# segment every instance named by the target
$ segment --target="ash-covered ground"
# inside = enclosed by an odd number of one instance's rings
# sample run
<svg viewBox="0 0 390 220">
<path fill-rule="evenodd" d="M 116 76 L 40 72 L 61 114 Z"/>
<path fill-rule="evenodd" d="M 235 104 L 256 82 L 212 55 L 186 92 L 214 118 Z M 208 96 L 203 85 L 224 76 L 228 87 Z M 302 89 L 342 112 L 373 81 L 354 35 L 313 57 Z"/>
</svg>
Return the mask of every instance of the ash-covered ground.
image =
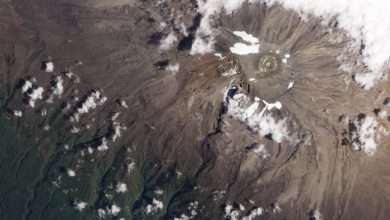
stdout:
<svg viewBox="0 0 390 220">
<path fill-rule="evenodd" d="M 0 0 L 0 219 L 244 219 L 390 219 L 390 89 L 388 59 L 390 52 L 383 37 L 390 22 L 383 17 L 383 25 L 373 29 L 375 10 L 362 9 L 363 18 L 350 22 L 344 21 L 356 8 L 340 2 L 334 15 L 328 11 L 333 7 L 326 7 L 324 12 L 313 9 L 313 4 L 297 5 L 305 1 L 219 0 L 115 0 Z M 355 26 L 367 20 L 371 22 L 364 26 Z"/>
</svg>

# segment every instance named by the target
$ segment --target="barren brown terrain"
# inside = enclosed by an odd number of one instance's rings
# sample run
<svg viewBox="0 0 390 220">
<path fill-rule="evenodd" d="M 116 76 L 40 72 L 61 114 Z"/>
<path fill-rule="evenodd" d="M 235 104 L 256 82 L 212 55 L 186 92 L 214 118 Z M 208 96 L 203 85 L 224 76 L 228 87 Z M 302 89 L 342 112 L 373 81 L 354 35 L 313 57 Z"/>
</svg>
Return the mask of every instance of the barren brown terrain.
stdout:
<svg viewBox="0 0 390 220">
<path fill-rule="evenodd" d="M 196 0 L 141 1 L 41 0 L 0 0 L 0 80 L 1 128 L 0 189 L 0 219 L 390 219 L 390 141 L 388 133 L 390 125 L 390 81 L 384 80 L 368 90 L 354 81 L 354 73 L 363 72 L 368 68 L 361 61 L 361 51 L 346 50 L 351 40 L 345 30 L 339 29 L 335 19 L 326 24 L 314 16 L 304 19 L 295 11 L 264 3 L 245 3 L 236 12 L 220 14 L 211 25 L 216 32 L 215 53 L 189 54 L 202 18 Z M 232 52 L 233 44 L 244 41 L 234 31 L 245 31 L 258 39 L 261 52 L 241 55 Z M 176 38 L 167 50 L 161 46 L 172 32 Z M 372 140 L 376 144 L 375 152 L 369 149 Z M 351 64 L 349 73 L 340 67 Z"/>
</svg>

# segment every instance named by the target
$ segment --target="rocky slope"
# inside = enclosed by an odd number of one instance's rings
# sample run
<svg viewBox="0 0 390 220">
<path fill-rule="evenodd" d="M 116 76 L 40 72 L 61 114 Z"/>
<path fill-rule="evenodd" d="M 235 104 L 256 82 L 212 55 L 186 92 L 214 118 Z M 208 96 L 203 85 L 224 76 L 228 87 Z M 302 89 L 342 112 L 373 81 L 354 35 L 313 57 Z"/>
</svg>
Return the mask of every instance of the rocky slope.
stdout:
<svg viewBox="0 0 390 220">
<path fill-rule="evenodd" d="M 361 61 L 361 50 L 347 50 L 350 40 L 345 31 L 338 29 L 336 20 L 326 24 L 314 16 L 305 19 L 294 11 L 263 3 L 245 3 L 237 10 L 217 16 L 210 25 L 216 34 L 214 52 L 201 55 L 191 54 L 206 14 L 199 10 L 199 1 L 126 1 L 0 0 L 0 48 L 1 52 L 0 81 L 1 120 L 0 187 L 0 219 L 378 219 L 387 219 L 389 215 L 389 141 L 388 134 L 390 115 L 389 81 L 382 81 L 370 90 L 363 89 L 354 79 L 354 74 L 367 68 Z"/>
</svg>

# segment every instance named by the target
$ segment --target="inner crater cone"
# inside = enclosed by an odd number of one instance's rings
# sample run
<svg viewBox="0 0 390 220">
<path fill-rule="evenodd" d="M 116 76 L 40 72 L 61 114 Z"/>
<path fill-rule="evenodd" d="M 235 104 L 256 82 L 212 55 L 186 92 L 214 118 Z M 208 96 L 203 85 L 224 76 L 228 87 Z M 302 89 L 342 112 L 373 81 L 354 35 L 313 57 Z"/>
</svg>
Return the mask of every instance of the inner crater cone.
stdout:
<svg viewBox="0 0 390 220">
<path fill-rule="evenodd" d="M 295 11 L 286 10 L 276 4 L 270 5 L 259 3 L 244 3 L 241 8 L 229 14 L 221 14 L 219 21 L 215 49 L 219 52 L 229 54 L 232 46 L 237 43 L 247 43 L 233 33 L 235 31 L 244 31 L 258 39 L 259 52 L 242 55 L 234 54 L 240 65 L 250 85 L 252 95 L 271 100 L 279 99 L 286 94 L 290 83 L 294 80 L 296 86 L 292 91 L 301 98 L 295 101 L 306 108 L 311 99 L 307 94 L 308 90 L 312 94 L 319 94 L 327 100 L 331 100 L 336 105 L 346 102 L 340 99 L 339 92 L 345 89 L 345 81 L 348 75 L 340 69 L 341 61 L 336 58 L 344 53 L 348 44 L 343 31 L 335 28 L 335 23 L 329 22 L 329 26 L 324 26 L 320 19 L 313 17 L 304 21 Z M 311 109 L 317 112 L 324 109 Z M 345 40 L 335 41 L 341 38 Z"/>
<path fill-rule="evenodd" d="M 339 134 L 343 134 L 346 125 L 339 120 L 340 115 L 356 115 L 357 111 L 371 112 L 370 107 L 360 100 L 372 100 L 376 91 L 368 92 L 351 84 L 348 87 L 347 82 L 353 78 L 341 69 L 340 55 L 345 55 L 350 40 L 342 30 L 338 29 L 333 21 L 325 24 L 318 18 L 303 19 L 294 11 L 285 9 L 277 5 L 257 4 L 244 3 L 240 9 L 229 14 L 222 14 L 219 20 L 215 47 L 216 51 L 222 54 L 229 54 L 234 52 L 229 49 L 237 43 L 244 44 L 248 46 L 258 46 L 258 52 L 251 50 L 246 54 L 233 53 L 235 59 L 240 68 L 242 78 L 248 81 L 249 96 L 255 101 L 257 97 L 268 102 L 280 101 L 283 106 L 281 110 L 273 110 L 273 114 L 280 115 L 286 111 L 292 116 L 302 128 L 309 131 L 313 136 L 313 146 L 306 146 L 303 142 L 297 149 L 311 153 L 298 155 L 293 163 L 286 163 L 287 169 L 291 169 L 289 179 L 300 179 L 301 182 L 291 183 L 286 191 L 280 194 L 278 201 L 288 200 L 292 204 L 302 204 L 307 202 L 308 206 L 316 206 L 320 203 L 324 210 L 333 210 L 326 214 L 328 219 L 337 218 L 334 214 L 334 204 L 345 203 L 354 195 L 351 190 L 347 196 L 328 192 L 337 192 L 343 185 L 356 184 L 351 182 L 359 171 L 355 164 L 341 160 L 334 160 L 341 155 L 351 155 L 351 148 L 340 146 Z M 235 31 L 244 31 L 258 40 L 250 42 L 236 35 Z M 304 189 L 296 200 L 284 197 L 297 188 Z M 359 59 L 359 55 L 354 52 L 348 52 L 348 62 L 353 62 Z M 357 72 L 361 70 L 359 66 L 351 65 L 352 72 Z M 279 173 L 279 168 L 275 168 L 275 173 Z M 284 148 L 291 149 L 291 145 Z M 304 177 L 298 173 L 305 173 Z"/>
<path fill-rule="evenodd" d="M 264 52 L 259 55 L 258 67 L 258 71 L 257 73 L 260 78 L 268 77 L 273 75 L 281 73 L 282 67 L 282 60 L 279 55 L 273 52 Z"/>
</svg>

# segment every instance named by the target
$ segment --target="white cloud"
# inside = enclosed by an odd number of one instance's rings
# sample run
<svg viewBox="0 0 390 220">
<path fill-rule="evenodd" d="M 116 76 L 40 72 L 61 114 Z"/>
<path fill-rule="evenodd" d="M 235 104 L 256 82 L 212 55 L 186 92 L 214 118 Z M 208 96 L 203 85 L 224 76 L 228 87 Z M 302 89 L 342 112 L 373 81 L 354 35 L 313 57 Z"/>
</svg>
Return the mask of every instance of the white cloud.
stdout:
<svg viewBox="0 0 390 220">
<path fill-rule="evenodd" d="M 41 116 L 46 116 L 47 114 L 47 110 L 46 109 L 42 109 L 41 114 Z"/>
<path fill-rule="evenodd" d="M 174 220 L 188 220 L 192 219 L 192 218 L 184 214 L 181 214 L 180 217 L 175 217 Z"/>
<path fill-rule="evenodd" d="M 372 117 L 371 116 L 367 116 L 362 119 L 357 118 L 349 122 L 353 124 L 356 129 L 351 131 L 350 130 L 351 134 L 352 146 L 353 144 L 355 150 L 360 150 L 364 151 L 367 155 L 372 156 L 376 151 L 377 147 L 376 138 L 379 137 L 380 131 L 381 131 L 379 123 Z"/>
<path fill-rule="evenodd" d="M 262 136 L 267 136 L 265 135 L 271 134 L 273 140 L 279 143 L 288 136 L 289 133 L 287 128 L 286 121 L 284 120 L 277 120 L 269 114 L 266 114 L 261 118 L 259 126 L 260 127 L 259 131 Z"/>
<path fill-rule="evenodd" d="M 29 98 L 29 105 L 32 107 L 36 106 L 35 105 L 36 100 L 44 98 L 42 97 L 44 90 L 42 87 L 38 87 L 38 88 L 32 90 L 31 93 L 28 94 Z"/>
<path fill-rule="evenodd" d="M 350 36 L 355 39 L 358 44 L 362 40 L 366 46 L 363 51 L 363 60 L 368 66 L 371 72 L 369 73 L 360 73 L 356 75 L 356 80 L 367 88 L 371 87 L 379 80 L 383 77 L 383 70 L 389 68 L 390 46 L 390 23 L 382 20 L 388 16 L 388 12 L 390 8 L 390 1 L 384 0 L 373 0 L 369 1 L 363 0 L 356 0 L 352 3 L 347 0 L 319 0 L 315 1 L 305 0 L 275 0 L 281 2 L 285 7 L 300 11 L 307 13 L 311 13 L 317 16 L 322 16 L 326 19 L 330 19 L 336 15 L 339 23 L 339 27 L 347 31 Z"/>
<path fill-rule="evenodd" d="M 14 116 L 18 117 L 22 117 L 23 114 L 22 111 L 18 110 L 14 110 L 13 114 L 14 112 Z"/>
<path fill-rule="evenodd" d="M 74 134 L 75 134 L 79 132 L 81 130 L 78 128 L 73 126 L 71 130 L 69 131 Z"/>
<path fill-rule="evenodd" d="M 197 0 L 198 8 L 198 12 L 202 14 L 203 16 L 201 20 L 200 25 L 196 33 L 194 42 L 192 46 L 190 54 L 192 55 L 199 54 L 211 53 L 214 49 L 215 38 L 217 33 L 212 27 L 212 23 L 214 18 L 218 17 L 218 16 L 224 9 L 228 13 L 230 13 L 236 9 L 240 7 L 244 0 L 207 0 L 205 1 L 201 0 Z M 250 0 L 251 2 L 254 0 Z"/>
<path fill-rule="evenodd" d="M 153 192 L 158 195 L 163 195 L 164 191 L 160 189 L 157 189 Z"/>
<path fill-rule="evenodd" d="M 162 201 L 156 200 L 158 199 L 153 198 L 152 203 L 147 205 L 145 209 L 145 212 L 148 214 L 154 213 L 158 211 L 159 210 L 163 209 L 163 205 Z"/>
<path fill-rule="evenodd" d="M 101 92 L 97 91 L 94 91 L 87 97 L 81 105 L 81 107 L 77 108 L 75 112 L 71 117 L 71 121 L 73 122 L 77 122 L 79 119 L 81 114 L 87 113 L 91 110 L 96 108 L 98 105 L 102 105 L 106 102 L 107 98 L 103 96 L 102 96 Z"/>
<path fill-rule="evenodd" d="M 88 204 L 87 203 L 82 201 L 79 201 L 75 203 L 75 207 L 79 212 L 80 210 L 80 212 L 84 210 Z"/>
<path fill-rule="evenodd" d="M 251 211 L 249 215 L 242 218 L 242 220 L 252 220 L 257 219 L 255 218 L 263 214 L 263 208 L 259 207 L 260 208 L 257 208 Z"/>
<path fill-rule="evenodd" d="M 385 22 L 384 18 L 388 18 L 388 12 L 390 9 L 390 1 L 386 0 L 374 0 L 370 1 L 364 0 L 356 0 L 352 2 L 347 0 L 265 0 L 269 3 L 281 3 L 286 9 L 292 9 L 305 16 L 309 14 L 313 14 L 324 19 L 330 19 L 337 17 L 339 28 L 346 30 L 349 35 L 356 41 L 349 46 L 356 48 L 360 46 L 360 42 L 364 43 L 365 47 L 363 51 L 363 61 L 369 67 L 369 72 L 356 73 L 356 81 L 367 89 L 373 87 L 379 80 L 386 79 L 385 70 L 389 69 L 390 45 L 390 22 Z M 202 54 L 212 52 L 215 39 L 216 32 L 212 27 L 213 20 L 218 17 L 222 11 L 229 13 L 240 8 L 242 4 L 246 0 L 197 0 L 199 7 L 198 11 L 203 15 L 200 25 L 197 31 L 195 40 L 191 50 L 191 54 Z M 261 0 L 249 0 L 249 2 L 258 2 Z"/>
<path fill-rule="evenodd" d="M 22 87 L 22 92 L 25 93 L 31 88 L 32 88 L 33 84 L 29 81 L 27 79 Z"/>
<path fill-rule="evenodd" d="M 70 169 L 69 170 L 68 168 L 67 173 L 69 177 L 74 177 L 76 174 L 74 170 Z"/>
<path fill-rule="evenodd" d="M 245 210 L 245 207 L 241 205 L 240 204 L 240 209 L 234 209 L 232 205 L 227 204 L 225 208 L 225 218 L 227 218 L 233 220 L 239 220 L 237 219 L 246 220 L 253 220 L 257 217 L 263 214 L 263 208 L 259 207 L 253 209 L 247 216 L 243 216 L 241 219 L 240 216 Z"/>
<path fill-rule="evenodd" d="M 279 102 L 270 103 L 257 97 L 253 101 L 247 96 L 243 94 L 235 94 L 233 98 L 227 97 L 227 90 L 225 93 L 224 99 L 228 98 L 228 102 L 227 105 L 228 109 L 228 113 L 236 118 L 241 121 L 246 123 L 253 131 L 258 132 L 262 136 L 270 135 L 271 134 L 274 141 L 279 143 L 286 139 L 289 140 L 289 132 L 287 126 L 286 119 L 281 119 L 277 120 L 270 114 L 265 112 L 274 109 L 272 108 L 281 109 L 283 105 Z M 261 100 L 266 106 L 260 111 L 259 106 Z"/>
<path fill-rule="evenodd" d="M 103 209 L 101 208 L 97 210 L 98 214 L 98 215 L 100 218 L 104 218 L 106 215 L 106 211 Z"/>
<path fill-rule="evenodd" d="M 174 65 L 169 65 L 166 67 L 166 71 L 167 71 L 173 75 L 177 75 L 175 74 L 178 73 L 180 66 L 178 63 Z"/>
<path fill-rule="evenodd" d="M 120 123 L 116 122 L 114 122 L 113 125 L 114 133 L 111 139 L 115 142 L 117 139 L 117 138 L 121 137 L 121 134 L 122 130 L 126 130 L 127 128 L 125 126 L 121 126 Z"/>
<path fill-rule="evenodd" d="M 118 182 L 116 188 L 116 192 L 119 193 L 125 193 L 127 190 L 127 184 L 122 182 Z"/>
<path fill-rule="evenodd" d="M 314 220 L 320 220 L 323 218 L 321 216 L 323 215 L 317 210 L 315 210 L 312 216 L 313 219 L 314 217 Z"/>
<path fill-rule="evenodd" d="M 164 22 L 160 22 L 159 26 L 160 30 L 164 30 L 168 25 Z"/>
<path fill-rule="evenodd" d="M 227 204 L 225 208 L 225 218 L 227 218 L 227 217 L 232 220 L 238 220 L 239 218 L 239 212 L 238 210 L 234 210 L 232 205 Z"/>
<path fill-rule="evenodd" d="M 93 109 L 97 107 L 97 105 L 99 105 L 103 104 L 106 100 L 105 96 L 104 98 L 99 91 L 95 91 L 97 92 L 93 92 L 82 104 L 82 105 L 78 110 L 79 113 L 88 113 L 90 109 Z"/>
<path fill-rule="evenodd" d="M 126 127 L 121 125 L 120 123 L 115 121 L 120 114 L 121 113 L 116 113 L 112 116 L 111 120 L 112 122 L 112 126 L 113 132 L 112 137 L 110 137 L 111 140 L 115 142 L 117 139 L 117 138 L 121 137 L 121 134 L 122 130 L 126 130 L 127 129 Z"/>
<path fill-rule="evenodd" d="M 97 148 L 98 151 L 104 151 L 108 150 L 107 140 L 104 136 L 101 140 L 101 142 L 99 146 Z"/>
<path fill-rule="evenodd" d="M 282 210 L 277 202 L 276 204 L 275 202 L 274 207 L 272 211 L 273 213 L 277 213 L 282 211 Z"/>
<path fill-rule="evenodd" d="M 132 163 L 128 164 L 127 168 L 127 172 L 130 173 L 135 169 L 135 163 L 134 162 L 130 162 Z"/>
<path fill-rule="evenodd" d="M 187 30 L 187 28 L 183 22 L 181 22 L 180 27 L 180 31 L 183 35 L 187 37 L 189 34 Z"/>
<path fill-rule="evenodd" d="M 65 73 L 65 75 L 68 79 L 72 80 L 76 83 L 79 83 L 80 81 L 79 77 L 74 73 L 69 71 Z"/>
<path fill-rule="evenodd" d="M 173 31 L 171 32 L 170 32 L 168 36 L 161 41 L 160 48 L 162 50 L 167 50 L 171 49 L 174 45 L 174 44 L 177 40 L 177 38 Z"/>
<path fill-rule="evenodd" d="M 33 84 L 29 81 L 27 79 L 21 89 L 23 94 L 27 95 L 28 99 L 28 103 L 31 107 L 35 107 L 35 104 L 36 100 L 44 98 L 42 97 L 44 90 L 42 87 L 38 87 L 34 88 Z"/>
<path fill-rule="evenodd" d="M 192 55 L 209 53 L 210 52 L 214 51 L 214 46 L 215 41 L 214 37 L 210 37 L 207 39 L 202 39 L 200 36 L 196 37 L 192 45 L 190 54 Z"/>
<path fill-rule="evenodd" d="M 108 208 L 109 214 L 112 214 L 113 216 L 117 216 L 121 210 L 121 209 L 118 205 L 114 204 L 113 204 L 109 210 Z"/>
<path fill-rule="evenodd" d="M 386 115 L 387 115 L 387 111 L 380 111 L 378 115 L 379 115 L 380 118 L 385 119 Z"/>
<path fill-rule="evenodd" d="M 271 155 L 265 147 L 264 145 L 259 145 L 258 148 L 254 149 L 253 152 L 257 154 L 263 158 L 264 159 L 265 159 L 271 156 Z"/>
<path fill-rule="evenodd" d="M 108 213 L 108 215 L 117 216 L 121 210 L 121 209 L 118 205 L 114 204 L 113 205 L 112 204 L 110 208 L 108 205 L 105 209 L 101 208 L 100 207 L 97 211 L 99 217 L 102 218 L 104 218 Z"/>
<path fill-rule="evenodd" d="M 123 100 L 119 103 L 121 103 L 121 106 L 127 109 L 128 107 L 128 106 L 125 100 Z"/>
<path fill-rule="evenodd" d="M 54 63 L 50 61 L 46 62 L 45 63 L 45 71 L 48 72 L 53 72 L 54 70 Z"/>
<path fill-rule="evenodd" d="M 63 84 L 63 80 L 61 76 L 57 76 L 55 82 L 55 84 L 53 88 L 53 94 L 59 96 L 61 96 L 63 93 L 64 89 Z"/>
</svg>

